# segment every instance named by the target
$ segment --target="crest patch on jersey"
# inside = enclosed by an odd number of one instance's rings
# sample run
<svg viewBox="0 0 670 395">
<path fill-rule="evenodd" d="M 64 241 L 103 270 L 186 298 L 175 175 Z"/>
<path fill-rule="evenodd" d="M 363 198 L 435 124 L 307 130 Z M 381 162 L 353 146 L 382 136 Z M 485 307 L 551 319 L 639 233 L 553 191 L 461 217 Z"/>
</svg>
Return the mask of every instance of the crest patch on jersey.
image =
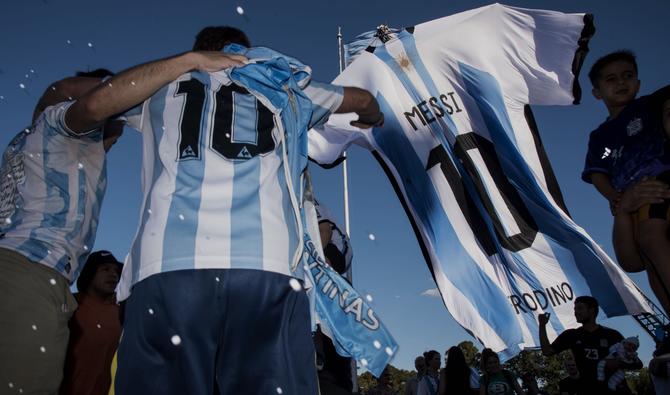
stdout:
<svg viewBox="0 0 670 395">
<path fill-rule="evenodd" d="M 640 118 L 636 118 L 632 120 L 631 120 L 627 126 L 627 135 L 629 136 L 633 136 L 640 132 L 641 131 L 643 127 L 642 121 Z"/>
</svg>

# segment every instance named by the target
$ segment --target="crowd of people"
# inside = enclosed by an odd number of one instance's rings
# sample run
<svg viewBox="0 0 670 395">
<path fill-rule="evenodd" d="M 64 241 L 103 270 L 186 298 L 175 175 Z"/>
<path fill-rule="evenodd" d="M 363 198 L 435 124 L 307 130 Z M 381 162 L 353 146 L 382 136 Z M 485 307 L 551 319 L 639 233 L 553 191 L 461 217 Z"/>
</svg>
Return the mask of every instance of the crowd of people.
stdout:
<svg viewBox="0 0 670 395">
<path fill-rule="evenodd" d="M 581 327 L 565 330 L 552 342 L 548 341 L 546 330 L 548 315 L 539 315 L 539 336 L 542 343 L 541 353 L 548 357 L 563 352 L 567 353 L 564 362 L 564 377 L 558 382 L 558 395 L 599 394 L 633 394 L 625 378 L 625 372 L 636 372 L 644 366 L 636 352 L 640 341 L 635 337 L 625 338 L 616 330 L 597 324 L 596 319 L 599 307 L 597 300 L 589 296 L 580 296 L 575 301 L 575 317 Z M 487 347 L 479 354 L 479 366 L 473 366 L 474 358 L 469 365 L 460 346 L 453 346 L 444 353 L 444 368 L 440 369 L 441 365 L 440 353 L 432 349 L 415 358 L 416 375 L 405 382 L 403 393 L 397 393 L 390 385 L 389 375 L 387 370 L 379 379 L 376 386 L 366 392 L 370 395 L 443 395 L 453 394 L 476 395 L 545 395 L 550 393 L 540 385 L 536 377 L 538 366 L 521 372 L 504 368 L 497 353 Z M 666 355 L 668 350 L 659 348 L 657 355 L 648 365 L 657 394 L 668 393 L 670 381 L 668 374 L 670 355 Z M 667 348 L 670 344 L 667 340 L 658 345 Z"/>
<path fill-rule="evenodd" d="M 107 393 L 112 386 L 117 394 L 345 394 L 354 392 L 352 361 L 337 354 L 331 340 L 319 329 L 312 337 L 308 300 L 303 289 L 296 291 L 291 280 L 303 280 L 294 261 L 302 237 L 292 225 L 300 220 L 299 175 L 289 169 L 299 162 L 292 147 L 300 146 L 301 132 L 325 122 L 331 113 L 358 113 L 357 126 L 365 128 L 383 124 L 384 118 L 374 97 L 365 90 L 310 81 L 308 67 L 266 48 L 252 48 L 244 32 L 228 27 L 210 27 L 200 31 L 191 52 L 133 67 L 115 76 L 103 69 L 54 82 L 37 104 L 31 126 L 14 137 L 3 157 L 0 251 L 0 361 L 1 393 L 90 395 Z M 651 95 L 636 99 L 640 85 L 634 55 L 622 50 L 597 60 L 590 74 L 595 97 L 604 101 L 610 117 L 592 133 L 583 178 L 607 198 L 614 216 L 614 246 L 620 265 L 629 272 L 646 270 L 651 286 L 666 312 L 670 312 L 670 243 L 668 236 L 670 150 L 666 149 L 670 126 L 670 89 L 664 88 Z M 546 329 L 549 313 L 538 316 L 541 352 L 548 357 L 569 350 L 565 379 L 560 382 L 560 394 L 630 394 L 624 373 L 644 366 L 637 354 L 638 340 L 596 323 L 599 302 L 589 295 L 575 298 L 574 313 L 580 327 L 566 330 L 550 343 Z M 139 229 L 124 265 L 104 249 L 91 253 L 106 185 L 105 154 L 120 136 L 124 124 L 144 132 L 144 197 Z M 502 367 L 499 356 L 489 348 L 482 350 L 480 366 L 469 366 L 460 347 L 451 347 L 443 356 L 434 349 L 415 359 L 416 377 L 406 382 L 405 395 L 499 395 L 544 394 L 532 372 L 513 372 Z M 345 277 L 352 262 L 348 239 L 323 206 L 317 206 L 326 262 Z M 659 393 L 669 393 L 668 340 L 659 339 L 657 356 L 648 364 Z M 393 395 L 387 370 L 367 395 Z M 73 296 L 69 288 L 75 282 L 78 292 Z"/>
</svg>

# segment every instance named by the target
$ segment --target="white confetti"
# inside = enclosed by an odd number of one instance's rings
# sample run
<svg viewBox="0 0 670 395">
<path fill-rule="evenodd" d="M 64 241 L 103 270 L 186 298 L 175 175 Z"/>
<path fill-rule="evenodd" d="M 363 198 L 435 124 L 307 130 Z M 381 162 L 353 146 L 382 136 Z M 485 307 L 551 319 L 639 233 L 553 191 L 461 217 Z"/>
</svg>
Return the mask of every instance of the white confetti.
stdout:
<svg viewBox="0 0 670 395">
<path fill-rule="evenodd" d="M 183 214 L 179 214 L 179 219 L 183 221 L 185 218 Z"/>
<path fill-rule="evenodd" d="M 71 40 L 66 40 L 67 45 L 68 44 L 71 44 Z"/>
<path fill-rule="evenodd" d="M 51 254 L 51 250 L 47 250 L 47 254 L 50 255 Z"/>
<path fill-rule="evenodd" d="M 113 87 L 112 83 L 110 81 L 107 85 L 110 87 Z"/>
<path fill-rule="evenodd" d="M 25 85 L 22 83 L 20 83 L 19 86 L 21 89 L 25 89 Z"/>
<path fill-rule="evenodd" d="M 34 324 L 30 327 L 35 331 L 37 330 L 37 326 Z"/>
<path fill-rule="evenodd" d="M 70 96 L 68 96 L 68 101 L 72 101 L 74 99 Z"/>
<path fill-rule="evenodd" d="M 11 218 L 7 217 L 5 220 L 6 225 L 7 224 L 11 224 L 12 222 Z"/>
<path fill-rule="evenodd" d="M 33 74 L 35 73 L 35 70 L 34 69 L 30 69 L 29 72 Z"/>
<path fill-rule="evenodd" d="M 376 339 L 373 343 L 374 347 L 377 349 L 381 349 L 381 343 L 377 340 Z"/>
<path fill-rule="evenodd" d="M 293 278 L 292 277 L 289 281 L 289 284 L 293 290 L 297 292 L 301 290 L 302 288 L 301 284 L 300 283 L 297 279 Z"/>
<path fill-rule="evenodd" d="M 88 42 L 87 45 L 90 49 L 91 48 L 93 47 L 93 44 L 90 42 Z"/>
<path fill-rule="evenodd" d="M 239 15 L 243 15 L 244 14 L 244 10 L 241 6 L 237 6 L 236 10 Z"/>
<path fill-rule="evenodd" d="M 366 366 L 368 365 L 368 361 L 364 358 L 363 357 L 360 361 L 361 365 L 365 367 Z"/>
<path fill-rule="evenodd" d="M 369 240 L 374 241 L 376 240 L 376 236 L 374 234 L 370 233 L 368 236 Z"/>
<path fill-rule="evenodd" d="M 151 316 L 152 315 L 154 314 L 154 310 L 150 308 L 149 307 L 148 312 Z"/>
<path fill-rule="evenodd" d="M 96 324 L 96 327 L 99 329 L 101 329 L 101 325 L 100 324 Z"/>
<path fill-rule="evenodd" d="M 44 353 L 46 352 L 46 348 L 44 346 L 40 346 L 40 350 L 43 354 Z"/>
<path fill-rule="evenodd" d="M 80 170 L 84 168 L 84 166 L 80 161 L 80 163 L 78 163 L 77 167 L 79 168 L 77 169 L 81 169 Z"/>
<path fill-rule="evenodd" d="M 225 134 L 226 138 L 230 138 L 230 134 L 228 133 Z"/>
<path fill-rule="evenodd" d="M 1 95 L 0 96 L 0 100 L 4 100 L 5 97 Z"/>
<path fill-rule="evenodd" d="M 385 351 L 387 354 L 387 355 L 392 356 L 393 354 L 393 350 L 389 347 L 387 347 L 386 346 Z"/>
<path fill-rule="evenodd" d="M 18 390 L 19 393 L 23 393 L 23 391 L 20 387 Z"/>
<path fill-rule="evenodd" d="M 29 78 L 29 74 L 25 74 L 25 78 Z"/>
<path fill-rule="evenodd" d="M 277 387 L 276 390 L 277 393 L 279 394 L 283 394 L 283 391 L 281 387 Z"/>
<path fill-rule="evenodd" d="M 133 81 L 132 80 L 130 84 L 133 86 L 136 86 L 136 83 Z"/>
<path fill-rule="evenodd" d="M 171 337 L 171 341 L 173 345 L 178 346 L 180 343 L 181 345 L 181 340 L 180 336 L 176 335 L 174 335 Z"/>
<path fill-rule="evenodd" d="M 14 386 L 15 385 L 11 382 L 8 383 L 9 388 L 13 388 Z"/>
<path fill-rule="evenodd" d="M 152 210 L 150 209 L 148 209 L 147 212 L 148 214 L 152 214 Z"/>
<path fill-rule="evenodd" d="M 52 278 L 51 280 L 50 278 L 50 284 L 52 285 L 56 285 L 56 280 Z"/>
<path fill-rule="evenodd" d="M 368 302 L 372 302 L 373 300 L 372 296 L 369 294 L 366 295 L 366 299 Z"/>
<path fill-rule="evenodd" d="M 56 87 L 54 86 L 51 87 L 52 91 L 56 91 Z"/>
<path fill-rule="evenodd" d="M 89 247 L 86 245 L 84 245 L 83 248 L 85 251 L 88 251 Z"/>
<path fill-rule="evenodd" d="M 216 278 L 215 276 L 215 281 L 218 282 L 220 282 L 220 278 L 217 276 Z"/>
</svg>

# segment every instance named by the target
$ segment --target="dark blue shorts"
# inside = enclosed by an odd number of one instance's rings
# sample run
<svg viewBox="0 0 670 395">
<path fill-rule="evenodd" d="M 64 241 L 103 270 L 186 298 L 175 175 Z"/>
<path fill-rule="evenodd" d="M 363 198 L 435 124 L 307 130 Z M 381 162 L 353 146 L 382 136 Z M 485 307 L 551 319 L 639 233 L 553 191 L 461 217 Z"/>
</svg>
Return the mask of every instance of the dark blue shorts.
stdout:
<svg viewBox="0 0 670 395">
<path fill-rule="evenodd" d="M 246 269 L 200 269 L 169 272 L 154 275 L 136 284 L 125 308 L 124 330 L 118 352 L 118 368 L 115 383 L 116 395 L 201 395 L 284 394 L 307 395 L 317 394 L 315 355 L 310 326 L 309 303 L 304 290 L 294 291 L 289 284 L 290 277 L 276 273 Z"/>
</svg>

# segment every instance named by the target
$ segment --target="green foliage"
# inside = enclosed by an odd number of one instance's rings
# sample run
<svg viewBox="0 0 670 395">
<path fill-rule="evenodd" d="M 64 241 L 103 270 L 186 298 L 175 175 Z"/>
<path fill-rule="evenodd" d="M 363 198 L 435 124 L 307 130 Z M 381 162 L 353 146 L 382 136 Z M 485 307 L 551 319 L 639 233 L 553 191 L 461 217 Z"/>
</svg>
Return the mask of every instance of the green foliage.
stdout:
<svg viewBox="0 0 670 395">
<path fill-rule="evenodd" d="M 460 343 L 459 342 L 458 347 L 462 350 L 465 357 L 466 362 L 468 365 L 477 369 L 479 368 L 480 362 L 481 354 L 476 346 L 470 341 L 464 341 Z"/>
<path fill-rule="evenodd" d="M 653 387 L 653 383 L 651 382 L 651 378 L 647 368 L 643 368 L 639 371 L 635 372 L 626 372 L 626 378 L 629 386 L 631 390 L 635 393 L 639 395 L 651 395 L 655 394 Z"/>
<path fill-rule="evenodd" d="M 512 371 L 519 376 L 526 372 L 532 373 L 537 379 L 538 386 L 551 394 L 558 393 L 558 383 L 562 378 L 567 376 L 563 367 L 564 361 L 571 356 L 569 352 L 565 352 L 553 357 L 546 357 L 538 350 L 524 350 L 515 357 L 509 360 L 504 364 L 504 368 Z"/>
<path fill-rule="evenodd" d="M 400 394 L 404 394 L 405 388 L 405 383 L 411 378 L 416 376 L 416 371 L 409 371 L 402 369 L 397 369 L 392 365 L 388 365 L 387 368 L 391 377 L 391 386 L 396 393 Z M 371 373 L 366 372 L 358 376 L 359 393 L 366 394 L 368 390 L 376 386 L 377 381 Z"/>
</svg>

